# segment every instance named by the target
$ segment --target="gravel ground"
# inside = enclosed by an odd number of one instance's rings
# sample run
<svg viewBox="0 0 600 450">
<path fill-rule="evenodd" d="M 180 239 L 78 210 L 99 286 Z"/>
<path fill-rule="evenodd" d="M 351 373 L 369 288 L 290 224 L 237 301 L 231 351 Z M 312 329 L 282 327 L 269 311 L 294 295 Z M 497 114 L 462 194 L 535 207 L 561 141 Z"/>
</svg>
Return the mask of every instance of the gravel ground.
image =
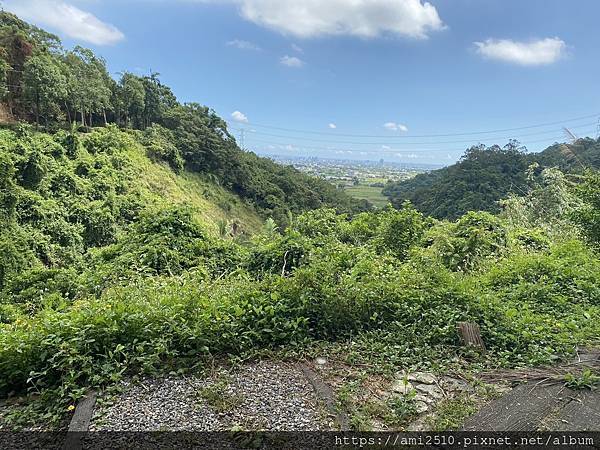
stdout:
<svg viewBox="0 0 600 450">
<path fill-rule="evenodd" d="M 236 429 L 301 431 L 328 429 L 327 422 L 311 386 L 299 368 L 279 362 L 262 361 L 228 372 L 219 372 L 207 380 L 193 377 L 147 380 L 134 384 L 126 384 L 122 393 L 109 403 L 97 406 L 89 430 L 150 431 L 211 431 Z"/>
<path fill-rule="evenodd" d="M 217 428 L 219 424 L 218 416 L 205 406 L 197 393 L 204 385 L 203 381 L 193 378 L 164 378 L 166 379 L 144 380 L 135 384 L 124 382 L 124 391 L 108 405 L 97 405 L 90 425 L 90 431 L 101 431 L 105 430 L 122 431 L 180 431 L 184 430 L 197 431 L 209 431 Z"/>
</svg>

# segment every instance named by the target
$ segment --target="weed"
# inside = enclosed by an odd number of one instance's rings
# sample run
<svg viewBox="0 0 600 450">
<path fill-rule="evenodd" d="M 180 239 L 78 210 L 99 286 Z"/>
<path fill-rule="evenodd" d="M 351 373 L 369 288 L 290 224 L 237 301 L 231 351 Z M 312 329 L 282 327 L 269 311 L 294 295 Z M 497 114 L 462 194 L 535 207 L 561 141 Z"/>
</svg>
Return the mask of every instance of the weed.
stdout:
<svg viewBox="0 0 600 450">
<path fill-rule="evenodd" d="M 569 373 L 565 375 L 565 386 L 569 388 L 577 390 L 588 389 L 596 389 L 599 384 L 600 386 L 600 376 L 595 372 L 590 369 L 585 369 L 580 373 Z"/>
<path fill-rule="evenodd" d="M 223 413 L 231 411 L 244 402 L 244 396 L 240 394 L 232 394 L 228 392 L 228 383 L 225 379 L 221 379 L 208 386 L 204 387 L 199 390 L 199 396 L 211 407 L 218 413 Z"/>
<path fill-rule="evenodd" d="M 474 398 L 466 394 L 462 394 L 454 398 L 444 400 L 438 404 L 435 414 L 428 416 L 427 423 L 431 431 L 437 431 L 456 430 L 460 428 L 466 418 L 473 414 L 477 410 Z"/>
</svg>

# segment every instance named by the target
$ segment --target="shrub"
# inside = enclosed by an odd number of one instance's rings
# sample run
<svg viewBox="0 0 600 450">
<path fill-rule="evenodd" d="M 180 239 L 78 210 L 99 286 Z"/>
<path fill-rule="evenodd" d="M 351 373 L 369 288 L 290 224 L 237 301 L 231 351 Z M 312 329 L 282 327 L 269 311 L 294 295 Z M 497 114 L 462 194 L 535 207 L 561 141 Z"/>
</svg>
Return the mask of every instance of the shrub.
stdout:
<svg viewBox="0 0 600 450">
<path fill-rule="evenodd" d="M 433 251 L 441 260 L 445 266 L 454 271 L 470 271 L 479 267 L 482 263 L 495 257 L 501 256 L 507 245 L 507 231 L 500 219 L 486 212 L 469 212 L 451 225 L 443 223 L 433 229 L 428 236 L 428 240 Z"/>
<path fill-rule="evenodd" d="M 410 248 L 419 243 L 425 231 L 425 222 L 422 214 L 415 210 L 410 203 L 405 203 L 400 211 L 389 207 L 385 212 L 380 220 L 380 223 L 375 240 L 375 244 L 378 249 L 383 252 L 388 251 L 401 260 L 406 259 Z"/>
<path fill-rule="evenodd" d="M 148 156 L 155 160 L 167 162 L 174 171 L 179 172 L 183 169 L 185 162 L 179 150 L 174 143 L 175 141 L 173 134 L 171 131 L 159 125 L 155 124 L 146 129 L 143 133 L 141 141 L 146 148 Z"/>
</svg>

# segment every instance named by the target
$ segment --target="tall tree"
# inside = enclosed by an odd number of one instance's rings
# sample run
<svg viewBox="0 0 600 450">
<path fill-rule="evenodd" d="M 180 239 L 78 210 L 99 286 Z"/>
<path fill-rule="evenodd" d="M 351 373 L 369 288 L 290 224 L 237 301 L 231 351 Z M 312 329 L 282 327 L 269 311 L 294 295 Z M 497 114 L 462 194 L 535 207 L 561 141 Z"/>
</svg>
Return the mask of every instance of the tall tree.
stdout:
<svg viewBox="0 0 600 450">
<path fill-rule="evenodd" d="M 143 115 L 145 107 L 146 93 L 142 79 L 131 73 L 125 72 L 122 76 L 119 85 L 119 91 L 120 102 L 125 118 L 125 124 L 129 127 L 134 126 L 141 128 L 143 124 Z"/>
<path fill-rule="evenodd" d="M 106 110 L 111 108 L 111 95 L 110 78 L 104 60 L 98 57 L 90 50 L 77 46 L 74 50 L 65 54 L 65 61 L 69 69 L 68 82 L 68 90 L 69 106 L 75 113 L 79 113 L 82 125 L 93 125 L 93 114 L 101 114 L 105 117 Z"/>
<path fill-rule="evenodd" d="M 61 70 L 59 61 L 47 53 L 41 53 L 28 59 L 24 67 L 24 74 L 23 79 L 24 87 L 23 91 L 25 102 L 33 111 L 38 127 L 40 123 L 40 117 L 44 118 L 46 125 L 51 117 L 56 116 L 60 114 L 60 105 L 66 96 L 66 78 Z"/>
<path fill-rule="evenodd" d="M 143 77 L 142 81 L 144 86 L 145 94 L 145 103 L 143 115 L 143 128 L 148 127 L 155 123 L 161 123 L 167 111 L 177 105 L 177 99 L 168 86 L 163 85 L 160 81 L 158 73 L 153 73 L 148 76 Z"/>
</svg>

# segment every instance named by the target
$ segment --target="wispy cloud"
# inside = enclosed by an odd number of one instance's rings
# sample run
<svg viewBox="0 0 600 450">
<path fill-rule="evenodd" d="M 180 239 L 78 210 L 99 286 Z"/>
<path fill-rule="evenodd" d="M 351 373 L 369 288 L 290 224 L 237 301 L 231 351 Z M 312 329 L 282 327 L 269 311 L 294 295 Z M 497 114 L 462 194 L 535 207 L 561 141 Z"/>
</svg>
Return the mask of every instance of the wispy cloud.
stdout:
<svg viewBox="0 0 600 450">
<path fill-rule="evenodd" d="M 259 51 L 263 50 L 259 46 L 251 42 L 243 40 L 235 39 L 230 41 L 229 41 L 225 44 L 228 46 L 235 47 L 241 50 Z"/>
<path fill-rule="evenodd" d="M 328 126 L 330 129 L 336 129 L 337 127 L 338 126 L 334 123 L 329 123 Z"/>
<path fill-rule="evenodd" d="M 488 39 L 483 42 L 475 42 L 476 49 L 479 54 L 487 58 L 500 61 L 508 62 L 525 66 L 547 65 L 558 61 L 565 53 L 567 47 L 565 42 L 557 37 L 523 42 L 515 41 L 508 39 L 501 40 L 493 39 Z"/>
<path fill-rule="evenodd" d="M 280 59 L 280 63 L 283 65 L 290 67 L 297 68 L 303 67 L 306 64 L 302 60 L 294 56 L 285 55 Z"/>
<path fill-rule="evenodd" d="M 41 26 L 47 26 L 68 37 L 98 45 L 111 45 L 123 40 L 125 36 L 118 28 L 102 21 L 92 14 L 60 0 L 7 0 L 3 3 L 5 9 L 14 13 L 20 17 Z"/>
<path fill-rule="evenodd" d="M 397 131 L 406 132 L 409 130 L 408 129 L 406 125 L 394 122 L 387 122 L 382 126 L 386 129 L 392 131 Z"/>
<path fill-rule="evenodd" d="M 298 53 L 304 53 L 304 52 L 303 48 L 294 43 L 291 46 L 294 51 Z"/>
</svg>

